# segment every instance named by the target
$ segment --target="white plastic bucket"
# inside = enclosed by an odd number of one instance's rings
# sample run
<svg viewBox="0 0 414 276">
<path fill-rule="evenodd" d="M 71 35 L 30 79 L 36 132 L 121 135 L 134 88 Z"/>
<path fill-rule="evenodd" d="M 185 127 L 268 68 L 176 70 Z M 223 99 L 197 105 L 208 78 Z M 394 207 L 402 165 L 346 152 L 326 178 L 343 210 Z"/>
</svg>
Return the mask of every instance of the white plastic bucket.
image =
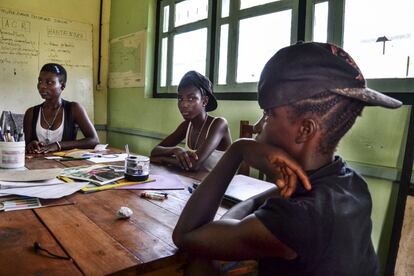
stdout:
<svg viewBox="0 0 414 276">
<path fill-rule="evenodd" d="M 25 142 L 23 141 L 21 142 L 0 142 L 0 167 L 3 168 L 20 168 L 25 166 Z"/>
</svg>

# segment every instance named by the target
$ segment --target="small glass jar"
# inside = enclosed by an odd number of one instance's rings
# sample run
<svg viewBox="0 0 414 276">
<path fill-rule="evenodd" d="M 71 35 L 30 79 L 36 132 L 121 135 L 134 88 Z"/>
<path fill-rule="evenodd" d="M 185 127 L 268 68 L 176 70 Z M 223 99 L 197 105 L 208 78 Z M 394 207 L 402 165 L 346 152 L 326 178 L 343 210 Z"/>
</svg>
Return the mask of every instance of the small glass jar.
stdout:
<svg viewBox="0 0 414 276">
<path fill-rule="evenodd" d="M 149 167 L 150 161 L 149 157 L 145 156 L 137 155 L 138 156 L 132 155 L 131 155 L 125 159 L 125 179 L 131 181 L 144 181 L 148 179 L 149 175 Z"/>
</svg>

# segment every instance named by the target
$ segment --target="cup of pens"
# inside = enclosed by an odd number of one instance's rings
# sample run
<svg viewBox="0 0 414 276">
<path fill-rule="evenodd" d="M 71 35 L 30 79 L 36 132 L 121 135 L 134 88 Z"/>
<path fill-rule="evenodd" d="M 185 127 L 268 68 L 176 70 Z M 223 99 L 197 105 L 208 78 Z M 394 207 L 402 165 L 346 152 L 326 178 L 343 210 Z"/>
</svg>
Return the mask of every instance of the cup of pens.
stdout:
<svg viewBox="0 0 414 276">
<path fill-rule="evenodd" d="M 131 181 L 144 181 L 148 179 L 149 175 L 149 165 L 150 161 L 148 157 L 147 156 L 135 155 L 128 155 L 125 160 L 125 179 Z"/>
<path fill-rule="evenodd" d="M 0 135 L 1 133 L 0 142 L 0 168 L 20 168 L 25 166 L 25 143 L 24 139 L 23 130 L 19 133 L 11 133 L 9 126 L 3 134 L 0 127 Z"/>
</svg>

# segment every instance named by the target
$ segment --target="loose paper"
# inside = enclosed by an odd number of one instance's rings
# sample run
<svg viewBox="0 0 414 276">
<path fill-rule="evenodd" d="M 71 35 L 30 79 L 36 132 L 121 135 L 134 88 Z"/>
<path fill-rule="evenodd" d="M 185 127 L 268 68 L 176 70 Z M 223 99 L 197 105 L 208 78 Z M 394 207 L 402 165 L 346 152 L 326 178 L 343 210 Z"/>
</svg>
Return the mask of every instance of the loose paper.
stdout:
<svg viewBox="0 0 414 276">
<path fill-rule="evenodd" d="M 59 168 L 54 168 L 52 169 L 46 169 L 30 170 L 26 170 L 0 171 L 0 181 L 12 181 L 19 182 L 38 181 L 51 179 L 55 178 L 59 175 L 60 175 L 63 170 Z"/>
</svg>

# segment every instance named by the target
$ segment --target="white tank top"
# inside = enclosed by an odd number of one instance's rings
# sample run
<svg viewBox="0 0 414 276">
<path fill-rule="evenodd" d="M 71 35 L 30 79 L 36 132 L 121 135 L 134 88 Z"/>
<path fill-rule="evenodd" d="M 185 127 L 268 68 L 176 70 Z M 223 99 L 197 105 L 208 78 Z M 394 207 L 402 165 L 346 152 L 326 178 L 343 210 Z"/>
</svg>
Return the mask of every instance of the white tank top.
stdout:
<svg viewBox="0 0 414 276">
<path fill-rule="evenodd" d="M 38 141 L 47 144 L 51 144 L 56 142 L 60 142 L 62 140 L 63 134 L 63 127 L 64 125 L 65 113 L 63 109 L 62 121 L 60 125 L 56 130 L 52 130 L 46 129 L 41 126 L 42 109 L 40 109 L 36 126 L 36 134 L 38 138 Z M 47 139 L 49 142 L 47 143 Z"/>
<path fill-rule="evenodd" d="M 215 166 L 219 160 L 220 160 L 224 153 L 224 151 L 221 151 L 216 149 L 212 152 L 208 158 L 204 161 L 203 166 L 207 171 L 211 171 Z M 195 152 L 198 149 L 191 149 L 188 142 L 189 138 L 189 134 L 191 125 L 191 122 L 190 122 L 187 129 L 185 141 L 185 148 L 186 150 Z M 216 116 L 212 121 L 211 121 L 206 133 L 205 138 L 207 138 L 209 133 L 209 131 L 214 122 L 217 118 Z"/>
</svg>

